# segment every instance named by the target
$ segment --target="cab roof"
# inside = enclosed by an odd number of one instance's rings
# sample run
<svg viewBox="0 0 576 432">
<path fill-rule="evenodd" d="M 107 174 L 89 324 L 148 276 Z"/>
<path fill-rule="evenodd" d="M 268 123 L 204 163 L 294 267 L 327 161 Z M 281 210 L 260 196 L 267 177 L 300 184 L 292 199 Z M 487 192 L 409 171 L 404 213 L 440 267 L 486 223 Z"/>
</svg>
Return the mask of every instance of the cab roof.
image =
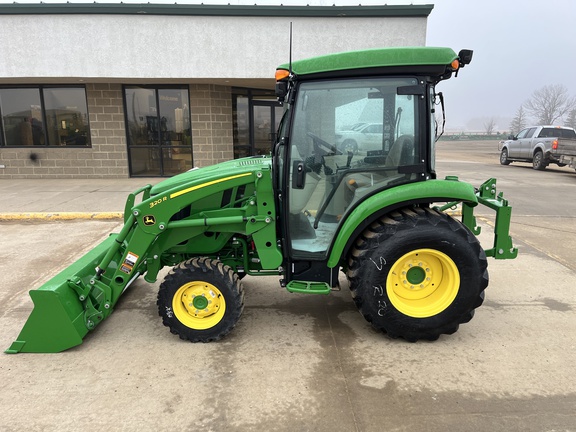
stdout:
<svg viewBox="0 0 576 432">
<path fill-rule="evenodd" d="M 364 69 L 378 69 L 389 68 L 395 70 L 409 70 L 428 71 L 439 74 L 443 74 L 453 61 L 458 59 L 458 55 L 450 48 L 440 47 L 396 47 L 392 48 L 380 48 L 345 52 L 332 54 L 294 61 L 291 65 L 292 73 L 304 79 L 307 75 L 332 74 L 336 72 Z M 276 69 L 289 70 L 291 64 L 283 64 Z"/>
</svg>

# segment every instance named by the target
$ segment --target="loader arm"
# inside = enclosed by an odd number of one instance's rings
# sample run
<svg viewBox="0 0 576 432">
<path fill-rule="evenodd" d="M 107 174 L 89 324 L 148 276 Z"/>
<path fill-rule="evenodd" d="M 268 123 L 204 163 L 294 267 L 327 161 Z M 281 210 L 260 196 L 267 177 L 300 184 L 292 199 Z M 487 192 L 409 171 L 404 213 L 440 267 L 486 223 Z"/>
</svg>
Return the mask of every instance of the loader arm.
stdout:
<svg viewBox="0 0 576 432">
<path fill-rule="evenodd" d="M 236 236 L 244 236 L 254 243 L 260 266 L 265 269 L 277 269 L 282 263 L 283 257 L 276 238 L 276 216 L 269 160 L 262 159 L 259 164 L 222 164 L 222 169 L 184 173 L 175 181 L 171 179 L 170 187 L 157 193 L 150 186 L 142 188 L 129 196 L 126 207 L 131 207 L 120 232 L 111 236 L 83 257 L 38 289 L 30 292 L 35 307 L 17 339 L 6 352 L 58 352 L 80 344 L 84 336 L 112 313 L 118 300 L 132 282 L 143 274 L 147 282 L 154 282 L 160 269 L 166 265 L 173 265 L 190 257 L 216 254 Z M 141 193 L 144 200 L 134 205 L 136 196 Z"/>
</svg>

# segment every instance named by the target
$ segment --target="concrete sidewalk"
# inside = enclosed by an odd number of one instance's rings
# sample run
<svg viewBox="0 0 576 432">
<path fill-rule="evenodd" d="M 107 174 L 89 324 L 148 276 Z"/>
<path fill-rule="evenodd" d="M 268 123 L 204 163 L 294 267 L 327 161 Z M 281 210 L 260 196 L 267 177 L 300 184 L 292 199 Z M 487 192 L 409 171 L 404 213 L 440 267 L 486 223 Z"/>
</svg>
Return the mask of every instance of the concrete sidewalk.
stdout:
<svg viewBox="0 0 576 432">
<path fill-rule="evenodd" d="M 0 220 L 45 219 L 113 219 L 122 217 L 126 200 L 128 194 L 147 184 L 157 184 L 165 178 L 153 178 L 97 179 L 9 179 L 0 180 Z"/>
</svg>

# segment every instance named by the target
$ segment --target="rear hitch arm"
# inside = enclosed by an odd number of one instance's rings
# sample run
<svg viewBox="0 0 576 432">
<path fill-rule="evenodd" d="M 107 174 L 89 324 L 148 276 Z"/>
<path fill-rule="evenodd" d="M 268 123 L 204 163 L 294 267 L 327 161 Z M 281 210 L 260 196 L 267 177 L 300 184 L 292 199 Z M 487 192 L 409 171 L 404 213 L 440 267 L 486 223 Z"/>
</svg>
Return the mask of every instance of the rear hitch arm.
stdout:
<svg viewBox="0 0 576 432">
<path fill-rule="evenodd" d="M 486 256 L 498 259 L 513 259 L 517 257 L 518 249 L 513 246 L 512 238 L 509 234 L 512 208 L 501 192 L 497 194 L 495 178 L 490 178 L 479 187 L 476 191 L 476 196 L 479 203 L 495 211 L 496 212 L 494 228 L 494 240 L 493 247 L 489 249 L 485 249 Z M 475 203 L 462 202 L 462 223 L 468 227 L 475 235 L 479 235 L 482 228 L 477 225 L 474 210 Z M 439 208 L 442 211 L 453 207 L 460 202 L 451 202 Z"/>
</svg>

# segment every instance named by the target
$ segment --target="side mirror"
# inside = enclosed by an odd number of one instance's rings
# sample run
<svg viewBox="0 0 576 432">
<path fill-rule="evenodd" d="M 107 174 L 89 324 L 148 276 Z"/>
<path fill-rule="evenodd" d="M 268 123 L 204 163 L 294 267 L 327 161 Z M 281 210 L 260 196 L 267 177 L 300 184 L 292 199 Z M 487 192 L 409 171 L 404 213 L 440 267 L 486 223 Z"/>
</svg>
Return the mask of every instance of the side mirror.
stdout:
<svg viewBox="0 0 576 432">
<path fill-rule="evenodd" d="M 287 93 L 288 89 L 288 82 L 286 81 L 280 81 L 276 82 L 275 90 L 275 94 L 278 98 L 279 99 L 283 100 L 285 97 Z"/>
<path fill-rule="evenodd" d="M 517 138 L 513 135 L 511 134 L 509 134 L 507 139 L 509 140 L 513 140 Z"/>
<path fill-rule="evenodd" d="M 460 51 L 458 55 L 460 62 L 462 66 L 469 64 L 471 62 L 473 55 L 473 50 L 465 49 L 460 50 Z"/>
</svg>

